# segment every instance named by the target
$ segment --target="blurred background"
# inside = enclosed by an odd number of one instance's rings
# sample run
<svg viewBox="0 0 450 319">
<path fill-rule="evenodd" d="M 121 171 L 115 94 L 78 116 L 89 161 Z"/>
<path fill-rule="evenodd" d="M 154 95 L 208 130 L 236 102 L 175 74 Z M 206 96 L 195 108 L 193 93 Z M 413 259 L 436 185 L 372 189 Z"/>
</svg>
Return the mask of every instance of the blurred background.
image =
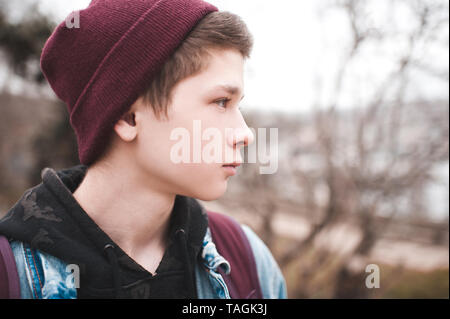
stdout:
<svg viewBox="0 0 450 319">
<path fill-rule="evenodd" d="M 203 203 L 207 208 L 232 215 L 255 230 L 272 251 L 286 277 L 289 298 L 449 298 L 449 4 L 447 0 L 282 0 L 278 1 L 258 0 L 210 0 L 221 9 L 239 14 L 247 23 L 255 38 L 255 49 L 246 67 L 245 98 L 242 105 L 249 126 L 253 128 L 278 128 L 278 171 L 271 175 L 259 175 L 260 163 L 244 165 L 238 175 L 230 181 L 226 195 L 219 200 Z M 40 72 L 39 60 L 42 47 L 56 25 L 73 11 L 87 7 L 90 1 L 27 0 L 13 1 L 0 0 L 0 217 L 18 200 L 26 189 L 40 183 L 40 171 L 46 167 L 60 169 L 79 164 L 75 136 L 70 126 L 65 105 L 57 99 Z M 380 270 L 380 288 L 368 289 L 365 284 L 368 264 L 377 264 Z"/>
</svg>

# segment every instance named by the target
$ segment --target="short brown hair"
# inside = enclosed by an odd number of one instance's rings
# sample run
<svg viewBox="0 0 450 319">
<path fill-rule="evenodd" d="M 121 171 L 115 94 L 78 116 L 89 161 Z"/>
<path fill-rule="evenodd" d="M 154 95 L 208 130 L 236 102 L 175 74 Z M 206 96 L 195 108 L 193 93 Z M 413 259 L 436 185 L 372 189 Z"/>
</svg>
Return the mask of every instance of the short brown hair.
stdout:
<svg viewBox="0 0 450 319">
<path fill-rule="evenodd" d="M 143 97 L 145 102 L 150 104 L 156 116 L 163 114 L 167 117 L 168 107 L 171 101 L 171 94 L 173 89 L 177 83 L 186 78 L 204 70 L 208 65 L 210 55 L 208 50 L 217 49 L 234 49 L 239 51 L 244 58 L 249 58 L 253 45 L 253 38 L 246 25 L 239 16 L 229 12 L 213 12 L 204 17 L 191 32 L 174 54 L 164 65 L 158 74 L 140 96 Z"/>
</svg>

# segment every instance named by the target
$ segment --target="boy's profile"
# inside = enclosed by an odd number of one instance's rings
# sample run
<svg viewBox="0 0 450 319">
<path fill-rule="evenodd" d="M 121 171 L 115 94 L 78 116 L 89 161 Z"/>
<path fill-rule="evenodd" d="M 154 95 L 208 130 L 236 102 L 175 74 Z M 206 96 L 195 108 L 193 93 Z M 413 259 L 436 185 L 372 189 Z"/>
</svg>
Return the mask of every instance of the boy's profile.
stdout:
<svg viewBox="0 0 450 319">
<path fill-rule="evenodd" d="M 58 97 L 67 104 L 71 124 L 77 136 L 80 165 L 56 172 L 48 167 L 42 171 L 42 183 L 28 190 L 0 222 L 0 234 L 7 238 L 13 252 L 20 284 L 20 298 L 286 298 L 285 282 L 280 270 L 268 249 L 250 229 L 218 214 L 207 212 L 196 199 L 208 201 L 221 197 L 226 190 L 228 181 L 242 162 L 239 150 L 253 142 L 253 136 L 238 108 L 244 94 L 243 76 L 245 59 L 250 56 L 253 40 L 244 22 L 234 14 L 220 11 L 214 6 L 201 0 L 93 0 L 87 9 L 80 11 L 80 28 L 68 28 L 64 22 L 57 27 L 43 49 L 41 60 L 42 71 Z M 232 159 L 223 156 L 217 161 L 196 161 L 179 163 L 175 161 L 173 132 L 180 127 L 194 137 L 194 121 L 200 121 L 203 128 L 216 128 L 220 134 L 218 154 L 232 153 Z M 197 156 L 195 142 L 190 140 L 186 144 L 192 157 Z"/>
</svg>

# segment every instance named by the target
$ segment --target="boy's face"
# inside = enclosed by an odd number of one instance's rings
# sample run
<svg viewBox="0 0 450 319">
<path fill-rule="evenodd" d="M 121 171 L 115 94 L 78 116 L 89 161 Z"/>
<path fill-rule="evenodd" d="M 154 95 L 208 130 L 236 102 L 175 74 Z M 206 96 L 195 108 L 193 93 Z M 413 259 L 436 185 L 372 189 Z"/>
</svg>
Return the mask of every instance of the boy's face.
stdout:
<svg viewBox="0 0 450 319">
<path fill-rule="evenodd" d="M 135 130 L 136 138 L 127 147 L 129 164 L 134 163 L 136 173 L 141 182 L 156 190 L 193 197 L 203 200 L 213 200 L 223 195 L 226 190 L 228 178 L 232 175 L 232 171 L 222 165 L 242 161 L 239 149 L 253 141 L 253 134 L 247 126 L 239 109 L 239 104 L 243 96 L 244 82 L 243 84 L 244 59 L 238 51 L 232 50 L 219 51 L 213 50 L 209 65 L 205 70 L 178 83 L 173 90 L 171 103 L 168 110 L 168 119 L 157 119 L 150 107 L 144 105 L 141 98 L 134 104 L 136 127 L 128 126 L 127 130 Z M 214 134 L 214 139 L 206 135 L 208 132 Z M 207 153 L 212 157 L 207 160 Z M 185 159 L 180 163 L 180 157 Z M 230 90 L 225 88 L 235 88 Z"/>
</svg>

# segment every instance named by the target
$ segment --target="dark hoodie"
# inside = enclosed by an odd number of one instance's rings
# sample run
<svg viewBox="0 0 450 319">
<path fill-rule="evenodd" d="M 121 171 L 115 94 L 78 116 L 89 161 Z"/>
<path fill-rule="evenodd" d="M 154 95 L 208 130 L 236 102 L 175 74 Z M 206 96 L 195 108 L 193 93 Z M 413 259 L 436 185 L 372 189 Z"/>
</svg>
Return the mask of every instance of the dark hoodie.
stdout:
<svg viewBox="0 0 450 319">
<path fill-rule="evenodd" d="M 84 178 L 87 168 L 83 164 L 74 167 L 56 172 L 48 167 L 42 171 L 42 183 L 26 191 L 20 200 L 14 205 L 0 222 L 0 233 L 12 240 L 24 242 L 69 264 L 77 264 L 80 268 L 80 287 L 77 292 L 79 298 L 197 298 L 194 276 L 194 267 L 197 262 L 208 223 L 206 211 L 195 199 L 177 195 L 170 219 L 168 246 L 154 276 L 147 271 L 124 252 L 89 216 L 81 207 L 72 195 Z"/>
</svg>

